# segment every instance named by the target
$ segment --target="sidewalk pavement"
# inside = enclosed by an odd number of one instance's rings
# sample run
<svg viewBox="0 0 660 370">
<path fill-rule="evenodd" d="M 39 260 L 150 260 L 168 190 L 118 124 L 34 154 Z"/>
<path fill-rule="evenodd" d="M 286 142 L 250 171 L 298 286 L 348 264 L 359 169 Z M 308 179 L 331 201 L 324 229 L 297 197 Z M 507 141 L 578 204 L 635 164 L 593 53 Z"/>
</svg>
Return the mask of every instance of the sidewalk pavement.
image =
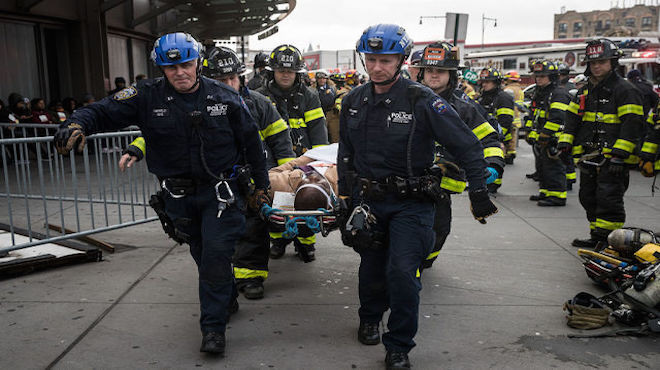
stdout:
<svg viewBox="0 0 660 370">
<path fill-rule="evenodd" d="M 357 293 L 358 254 L 341 244 L 337 231 L 318 241 L 316 262 L 305 264 L 295 258 L 291 246 L 282 259 L 271 261 L 265 299 L 252 302 L 239 297 L 240 311 L 233 316 L 227 332 L 227 358 L 215 359 L 200 353 L 199 313 L 196 268 L 185 246 L 178 246 L 166 237 L 156 222 L 96 235 L 100 239 L 120 247 L 116 254 L 106 254 L 103 262 L 69 266 L 0 281 L 1 369 L 55 368 L 60 369 L 179 369 L 202 368 L 253 369 L 383 369 L 384 350 L 382 346 L 362 346 L 356 338 L 358 300 Z M 522 142 L 516 164 L 506 168 L 503 186 L 496 199 L 500 212 L 482 226 L 470 216 L 467 195 L 454 196 L 452 232 L 434 267 L 423 274 L 417 347 L 410 354 L 415 369 L 518 369 L 657 368 L 660 363 L 659 337 L 627 337 L 584 339 L 570 339 L 566 334 L 580 332 L 566 326 L 561 305 L 580 291 L 603 294 L 587 277 L 570 243 L 573 238 L 588 236 L 588 224 L 577 198 L 577 187 L 569 195 L 567 207 L 540 208 L 526 198 L 537 191 L 537 185 L 523 176 L 533 170 L 533 159 L 529 146 Z M 660 229 L 660 196 L 651 198 L 651 180 L 632 172 L 630 188 L 626 197 L 627 225 Z"/>
</svg>

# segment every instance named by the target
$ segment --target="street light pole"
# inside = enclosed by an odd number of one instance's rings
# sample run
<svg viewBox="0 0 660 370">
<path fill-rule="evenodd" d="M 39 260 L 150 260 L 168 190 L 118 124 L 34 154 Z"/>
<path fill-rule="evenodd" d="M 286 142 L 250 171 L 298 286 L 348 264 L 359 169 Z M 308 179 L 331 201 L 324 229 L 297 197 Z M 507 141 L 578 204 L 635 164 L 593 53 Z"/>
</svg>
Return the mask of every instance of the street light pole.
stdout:
<svg viewBox="0 0 660 370">
<path fill-rule="evenodd" d="M 485 21 L 487 20 L 494 21 L 494 27 L 498 26 L 497 25 L 497 19 L 495 18 L 491 18 L 487 17 L 486 18 L 484 13 L 482 13 L 482 33 L 481 44 L 482 50 L 484 47 L 484 39 Z M 421 23 L 421 18 L 420 21 Z"/>
</svg>

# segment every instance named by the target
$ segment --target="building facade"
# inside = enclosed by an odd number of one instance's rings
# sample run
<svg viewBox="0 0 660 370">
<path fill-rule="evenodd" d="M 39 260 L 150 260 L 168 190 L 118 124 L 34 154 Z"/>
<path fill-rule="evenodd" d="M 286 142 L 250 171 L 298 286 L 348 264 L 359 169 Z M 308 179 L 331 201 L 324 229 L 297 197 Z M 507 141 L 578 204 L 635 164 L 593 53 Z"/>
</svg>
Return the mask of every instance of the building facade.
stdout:
<svg viewBox="0 0 660 370">
<path fill-rule="evenodd" d="M 554 15 L 554 39 L 579 38 L 622 36 L 620 37 L 633 36 L 637 36 L 641 32 L 648 32 L 659 31 L 659 18 L 660 6 L 638 4 L 628 8 L 612 8 L 608 10 L 599 10 L 587 12 L 578 12 L 571 10 Z"/>
</svg>

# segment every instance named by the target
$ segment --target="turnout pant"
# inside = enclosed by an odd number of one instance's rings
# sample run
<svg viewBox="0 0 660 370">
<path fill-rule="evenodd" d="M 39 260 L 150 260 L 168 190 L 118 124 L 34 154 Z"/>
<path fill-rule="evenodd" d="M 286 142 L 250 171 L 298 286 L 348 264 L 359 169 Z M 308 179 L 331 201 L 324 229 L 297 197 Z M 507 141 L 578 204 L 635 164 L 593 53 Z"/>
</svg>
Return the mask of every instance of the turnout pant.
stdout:
<svg viewBox="0 0 660 370">
<path fill-rule="evenodd" d="M 616 229 L 623 227 L 625 220 L 624 196 L 629 184 L 629 174 L 626 170 L 623 176 L 614 176 L 607 171 L 608 166 L 607 164 L 599 168 L 592 166 L 580 165 L 580 180 L 579 199 L 581 204 L 585 210 L 587 218 L 590 224 L 590 233 L 592 238 L 596 240 L 605 241 L 610 232 Z"/>
<path fill-rule="evenodd" d="M 382 342 L 388 351 L 408 352 L 415 346 L 414 337 L 418 328 L 419 294 L 421 287 L 419 269 L 422 263 L 432 250 L 434 239 L 433 225 L 434 221 L 434 203 L 408 199 L 399 199 L 391 193 L 382 200 L 366 202 L 375 216 L 377 221 L 374 228 L 387 233 L 388 243 L 387 248 L 375 249 L 364 248 L 360 250 L 361 261 L 359 269 L 359 295 L 360 301 L 359 316 L 362 323 L 377 323 L 381 321 L 384 313 L 389 309 L 388 331 L 382 337 Z"/>
<path fill-rule="evenodd" d="M 435 235 L 435 240 L 432 251 L 426 258 L 422 264 L 420 271 L 423 269 L 431 268 L 446 240 L 450 232 L 451 228 L 452 213 L 450 196 L 447 193 L 446 201 L 435 204 L 434 223 L 433 228 Z"/>
<path fill-rule="evenodd" d="M 240 289 L 240 285 L 253 280 L 265 281 L 268 276 L 269 248 L 270 247 L 268 229 L 268 225 L 266 221 L 262 220 L 256 212 L 249 210 L 246 219 L 246 231 L 239 241 L 233 258 L 234 264 L 234 273 L 237 285 Z"/>
<path fill-rule="evenodd" d="M 548 155 L 548 151 L 547 147 L 541 147 L 537 160 L 539 165 L 539 191 L 544 197 L 565 200 L 567 196 L 566 189 L 567 189 L 566 180 L 566 164 L 559 158 L 552 158 Z"/>
<path fill-rule="evenodd" d="M 232 190 L 236 196 L 236 203 L 223 211 L 220 218 L 217 217 L 218 204 L 213 184 L 197 185 L 195 193 L 176 199 L 165 192 L 165 209 L 177 229 L 188 235 L 188 243 L 190 247 L 190 252 L 198 268 L 199 279 L 200 319 L 201 330 L 203 334 L 210 332 L 225 332 L 228 315 L 228 308 L 230 303 L 237 295 L 231 263 L 235 247 L 239 239 L 245 233 L 245 218 L 239 207 L 244 203 L 237 189 L 232 183 Z"/>
</svg>

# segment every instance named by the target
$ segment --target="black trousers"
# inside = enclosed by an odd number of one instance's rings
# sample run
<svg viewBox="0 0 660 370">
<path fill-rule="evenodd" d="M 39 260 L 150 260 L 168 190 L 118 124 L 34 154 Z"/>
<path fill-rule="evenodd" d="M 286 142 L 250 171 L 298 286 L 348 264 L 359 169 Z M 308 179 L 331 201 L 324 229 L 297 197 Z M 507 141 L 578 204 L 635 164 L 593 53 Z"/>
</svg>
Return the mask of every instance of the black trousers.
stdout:
<svg viewBox="0 0 660 370">
<path fill-rule="evenodd" d="M 616 229 L 623 227 L 625 220 L 624 196 L 629 184 L 629 174 L 627 170 L 622 176 L 614 176 L 608 172 L 608 164 L 598 168 L 591 166 L 580 165 L 580 180 L 579 199 L 581 204 L 585 210 L 587 218 L 590 223 L 590 233 L 592 238 L 598 240 L 605 241 L 610 232 Z"/>
<path fill-rule="evenodd" d="M 540 193 L 546 197 L 565 200 L 567 187 L 566 182 L 566 164 L 559 158 L 551 158 L 548 154 L 548 146 L 544 146 L 540 148 L 537 160 L 538 164 Z"/>
<path fill-rule="evenodd" d="M 256 212 L 249 210 L 246 219 L 246 232 L 239 240 L 233 257 L 234 271 L 234 275 L 238 286 L 247 281 L 255 280 L 264 281 L 268 275 L 268 269 L 270 242 L 268 231 L 268 224 L 258 216 Z"/>
<path fill-rule="evenodd" d="M 451 206 L 451 199 L 449 195 L 447 195 L 446 202 L 436 203 L 433 228 L 435 235 L 435 240 L 432 251 L 426 258 L 422 264 L 422 268 L 419 270 L 430 268 L 436 259 L 446 240 L 451 230 L 452 211 Z"/>
</svg>

